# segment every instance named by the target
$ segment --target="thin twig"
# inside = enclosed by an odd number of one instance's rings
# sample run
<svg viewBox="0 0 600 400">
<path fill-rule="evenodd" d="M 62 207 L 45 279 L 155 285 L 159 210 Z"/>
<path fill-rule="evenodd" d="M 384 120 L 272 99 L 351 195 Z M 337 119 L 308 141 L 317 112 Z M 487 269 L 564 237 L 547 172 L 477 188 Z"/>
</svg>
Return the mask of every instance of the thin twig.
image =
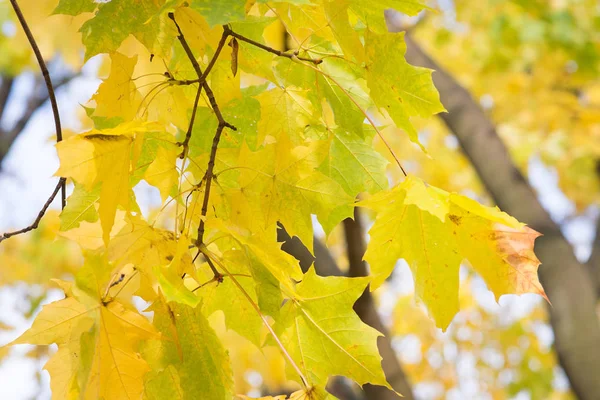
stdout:
<svg viewBox="0 0 600 400">
<path fill-rule="evenodd" d="M 315 59 L 304 57 L 298 56 L 297 52 L 291 53 L 287 53 L 270 47 L 255 41 L 235 32 L 231 31 L 230 30 L 229 35 L 234 37 L 240 40 L 262 49 L 273 54 L 291 59 L 296 58 L 300 60 L 312 63 L 318 65 L 324 61 L 321 59 Z"/>
<path fill-rule="evenodd" d="M 215 282 L 219 282 L 218 281 L 216 276 L 212 276 L 214 277 L 210 279 L 210 280 L 202 284 L 201 284 L 192 290 L 191 291 L 192 293 L 211 283 Z"/>
<path fill-rule="evenodd" d="M 220 123 L 213 139 L 209 161 L 207 166 L 206 177 L 206 183 L 203 200 L 201 212 L 201 216 L 204 217 L 207 215 L 210 192 L 212 181 L 214 167 L 216 155 L 218 144 L 220 140 L 221 134 L 225 126 Z M 197 241 L 196 244 L 200 246 L 203 242 L 203 238 L 205 230 L 205 223 L 204 218 L 201 218 L 198 229 Z"/>
<path fill-rule="evenodd" d="M 214 99 L 214 95 L 211 89 L 206 82 L 206 78 L 214 66 L 225 44 L 227 36 L 230 34 L 230 29 L 224 25 L 224 31 L 217 47 L 215 53 L 209 62 L 205 71 L 203 72 L 184 36 L 175 18 L 173 13 L 167 14 L 173 21 L 178 31 L 178 38 L 198 77 L 198 80 L 178 81 L 175 82 L 183 82 L 179 84 L 199 83 L 199 87 L 195 99 L 190 122 L 184 141 L 181 144 L 183 148 L 180 158 L 184 158 L 188 150 L 189 141 L 191 137 L 194 122 L 200 96 L 203 88 L 207 95 L 220 124 L 225 123 L 229 127 L 235 130 L 231 125 L 225 122 L 219 109 Z"/>
<path fill-rule="evenodd" d="M 6 233 L 0 236 L 0 242 L 11 237 L 28 232 L 37 228 L 42 218 L 61 188 L 62 188 L 66 181 L 66 178 L 60 178 L 58 183 L 55 188 L 53 192 L 44 205 L 33 223 L 27 227 L 16 231 Z"/>
<path fill-rule="evenodd" d="M 213 91 L 207 83 L 206 78 L 208 74 L 214 65 L 226 42 L 227 36 L 233 34 L 228 26 L 223 26 L 224 30 L 216 50 L 205 71 L 203 73 L 175 18 L 173 13 L 169 13 L 169 17 L 172 19 L 178 30 L 178 39 L 193 66 L 195 71 L 198 76 L 198 82 L 204 90 L 208 98 L 212 108 L 218 121 L 218 126 L 214 136 L 207 168 L 205 175 L 206 183 L 202 208 L 201 213 L 202 217 L 199 224 L 196 244 L 199 248 L 203 243 L 203 238 L 205 230 L 205 223 L 204 218 L 207 214 L 214 167 L 218 145 L 224 128 L 227 127 L 233 130 L 237 130 L 237 128 L 226 121 L 225 120 L 216 101 Z M 187 146 L 191 132 L 191 128 L 188 132 L 184 146 Z M 211 267 L 215 276 L 219 274 L 212 264 Z"/>
<path fill-rule="evenodd" d="M 202 90 L 202 85 L 199 85 L 196 94 L 189 123 L 187 132 L 186 133 L 185 138 L 181 145 L 183 149 L 179 156 L 180 159 L 184 159 L 187 154 L 192 132 L 196 114 Z"/>
<path fill-rule="evenodd" d="M 201 253 L 204 255 L 207 262 L 214 276 L 213 278 L 218 281 L 222 282 L 223 275 L 218 271 L 212 261 L 202 252 L 200 247 L 198 247 L 198 251 L 196 255 L 194 257 L 192 261 L 193 264 Z"/>
<path fill-rule="evenodd" d="M 16 0 L 10 0 L 12 6 L 33 50 L 41 70 L 47 89 L 52 108 L 54 118 L 57 141 L 58 142 L 62 141 L 62 131 L 58 107 L 50 75 L 47 68 L 38 46 L 19 6 Z M 61 204 L 63 210 L 66 205 L 66 181 L 62 181 L 61 194 Z"/>
<path fill-rule="evenodd" d="M 200 285 L 190 292 L 194 292 L 209 284 L 213 282 L 221 283 L 224 281 L 224 277 L 227 276 L 239 276 L 243 277 L 252 278 L 252 276 L 248 274 L 229 274 L 231 275 L 226 275 L 214 276 L 208 281 Z"/>
</svg>

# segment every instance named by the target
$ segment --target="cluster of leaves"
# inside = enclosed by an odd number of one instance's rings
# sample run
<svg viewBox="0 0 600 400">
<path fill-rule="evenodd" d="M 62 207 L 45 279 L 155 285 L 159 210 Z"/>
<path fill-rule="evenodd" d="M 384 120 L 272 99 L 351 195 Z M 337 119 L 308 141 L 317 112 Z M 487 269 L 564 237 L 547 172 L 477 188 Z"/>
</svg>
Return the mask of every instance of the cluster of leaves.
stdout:
<svg viewBox="0 0 600 400">
<path fill-rule="evenodd" d="M 286 375 L 302 387 L 292 398 L 326 399 L 325 385 L 330 375 L 344 375 L 361 385 L 368 383 L 390 387 L 383 373 L 377 347 L 378 332 L 360 321 L 351 306 L 370 283 L 373 290 L 386 281 L 398 259 L 404 258 L 413 269 L 418 295 L 440 328 L 445 329 L 458 311 L 458 265 L 468 259 L 497 297 L 507 293 L 544 293 L 537 279 L 538 261 L 532 250 L 537 234 L 497 209 L 485 207 L 467 197 L 435 188 L 412 176 L 390 189 L 386 171 L 390 154 L 400 170 L 404 171 L 384 136 L 380 120 L 388 120 L 424 149 L 410 118 L 426 118 L 443 110 L 428 70 L 407 64 L 403 34 L 387 33 L 383 11 L 391 7 L 412 16 L 424 8 L 419 2 L 343 0 L 331 1 L 142 1 L 134 3 L 118 0 L 103 3 L 61 0 L 54 12 L 79 17 L 86 60 L 102 53 L 110 56 L 110 72 L 84 109 L 94 126 L 57 144 L 60 166 L 57 175 L 69 179 L 75 187 L 60 217 L 60 235 L 81 245 L 85 263 L 75 274 L 75 282 L 53 280 L 67 297 L 44 307 L 31 328 L 12 343 L 59 344 L 47 365 L 55 398 L 191 398 L 230 399 L 234 393 L 229 353 L 208 320 L 219 310 L 224 316 L 226 326 L 258 347 L 276 347 L 286 362 Z M 366 255 L 373 275 L 359 278 L 319 277 L 312 268 L 303 274 L 296 259 L 282 251 L 277 239 L 278 223 L 312 250 L 314 215 L 327 234 L 345 218 L 352 218 L 354 206 L 368 207 L 377 213 Z M 155 214 L 143 217 L 133 189 L 142 181 L 158 189 L 163 207 Z M 283 26 L 293 48 L 286 52 L 266 37 L 273 26 Z M 136 296 L 149 303 L 150 319 L 132 302 Z M 369 195 L 365 202 L 354 203 L 358 195 Z M 391 154 L 376 151 L 378 142 Z"/>
</svg>

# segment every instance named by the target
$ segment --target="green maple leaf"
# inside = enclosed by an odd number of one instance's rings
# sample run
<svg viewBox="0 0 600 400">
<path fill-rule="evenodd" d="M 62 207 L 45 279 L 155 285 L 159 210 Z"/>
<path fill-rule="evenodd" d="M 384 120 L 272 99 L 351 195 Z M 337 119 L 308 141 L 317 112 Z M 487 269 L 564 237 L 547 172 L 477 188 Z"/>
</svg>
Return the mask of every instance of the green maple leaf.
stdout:
<svg viewBox="0 0 600 400">
<path fill-rule="evenodd" d="M 403 33 L 398 34 L 388 33 L 379 35 L 374 33 L 368 32 L 366 36 L 367 72 L 366 76 L 372 99 L 379 108 L 386 110 L 397 126 L 405 131 L 413 142 L 419 143 L 416 130 L 410 121 L 411 116 L 429 117 L 445 110 L 439 99 L 439 95 L 431 78 L 432 71 L 425 68 L 413 66 L 407 63 L 404 57 L 406 50 L 406 45 L 403 39 Z M 383 58 L 381 54 L 387 54 Z"/>
<path fill-rule="evenodd" d="M 351 197 L 365 191 L 373 193 L 387 188 L 388 184 L 386 173 L 387 160 L 371 146 L 372 137 L 361 138 L 337 128 L 330 135 L 327 155 L 319 170 L 340 184 Z"/>
<path fill-rule="evenodd" d="M 245 12 L 246 0 L 220 0 L 216 2 L 209 0 L 192 0 L 190 6 L 193 9 L 197 11 L 206 18 L 207 22 L 212 26 L 226 24 L 234 21 L 243 20 L 245 17 Z"/>
<path fill-rule="evenodd" d="M 84 12 L 93 12 L 97 7 L 97 3 L 92 0 L 60 0 L 53 12 L 53 14 L 62 14 L 75 16 L 80 14 Z"/>
<path fill-rule="evenodd" d="M 144 349 L 144 356 L 153 369 L 152 373 L 146 376 L 146 394 L 151 398 L 172 398 L 194 398 L 200 393 L 205 397 L 211 399 L 231 399 L 233 395 L 233 383 L 231 366 L 227 352 L 216 334 L 210 326 L 199 305 L 195 308 L 174 302 L 167 303 L 160 296 L 151 308 L 154 313 L 154 324 L 159 331 L 163 332 L 167 339 L 158 341 L 149 341 Z"/>
<path fill-rule="evenodd" d="M 85 221 L 90 222 L 94 222 L 98 220 L 98 214 L 95 205 L 98 201 L 100 196 L 100 186 L 98 185 L 88 192 L 83 185 L 75 183 L 73 192 L 68 199 L 67 205 L 60 215 L 61 224 L 60 229 L 62 232 L 79 226 L 80 222 Z"/>
<path fill-rule="evenodd" d="M 221 283 L 214 282 L 198 290 L 197 294 L 202 300 L 203 311 L 207 316 L 217 311 L 223 311 L 227 328 L 235 331 L 253 343 L 256 347 L 261 347 L 261 329 L 263 322 L 250 302 L 234 283 L 230 277 L 225 277 Z M 227 264 L 229 273 L 235 274 L 235 278 L 254 303 L 258 304 L 257 293 L 257 284 L 246 264 L 246 256 L 242 250 L 231 250 L 223 255 L 223 262 Z M 206 274 L 206 280 L 210 279 L 212 272 Z M 281 305 L 281 292 L 279 296 Z"/>
<path fill-rule="evenodd" d="M 246 201 L 242 203 L 236 200 L 235 209 L 239 210 L 239 215 L 244 214 L 251 217 L 249 229 L 275 229 L 276 222 L 281 222 L 291 235 L 299 237 L 307 247 L 312 248 L 313 232 L 311 214 L 316 214 L 327 233 L 343 219 L 352 215 L 353 198 L 344 192 L 343 188 L 332 179 L 313 167 L 318 161 L 320 151 L 314 151 L 319 144 L 315 142 L 310 146 L 299 146 L 290 151 L 288 143 L 283 138 L 274 145 L 268 145 L 256 152 L 251 152 L 243 147 L 240 156 L 240 163 L 243 167 L 240 171 L 239 181 L 241 189 L 236 190 Z"/>
<path fill-rule="evenodd" d="M 274 326 L 284 345 L 298 365 L 311 384 L 325 383 L 331 375 L 343 375 L 362 385 L 368 383 L 390 387 L 386 380 L 381 367 L 381 357 L 378 352 L 377 339 L 381 334 L 361 321 L 352 308 L 353 304 L 363 292 L 369 282 L 369 278 L 319 277 L 312 268 L 307 271 L 301 283 L 297 285 L 294 297 L 285 304 L 281 311 L 282 319 Z"/>
<path fill-rule="evenodd" d="M 133 2 L 126 0 L 113 0 L 109 2 L 99 4 L 94 17 L 85 22 L 80 29 L 83 43 L 86 47 L 85 60 L 102 53 L 114 53 L 131 33 L 152 52 L 161 55 L 169 52 L 168 48 L 173 40 L 173 35 L 163 36 L 160 19 L 165 18 L 161 13 L 164 0 Z M 64 7 L 69 13 L 75 10 L 64 3 Z M 82 11 L 88 10 L 89 6 L 82 8 Z"/>
</svg>

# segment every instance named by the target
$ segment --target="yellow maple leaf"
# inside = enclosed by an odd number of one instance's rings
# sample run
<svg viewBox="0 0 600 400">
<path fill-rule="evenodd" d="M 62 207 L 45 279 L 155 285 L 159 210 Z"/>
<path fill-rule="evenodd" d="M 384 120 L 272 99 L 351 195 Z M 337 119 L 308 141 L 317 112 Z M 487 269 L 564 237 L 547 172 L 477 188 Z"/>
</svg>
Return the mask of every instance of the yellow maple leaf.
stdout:
<svg viewBox="0 0 600 400">
<path fill-rule="evenodd" d="M 77 284 L 68 291 L 65 299 L 46 305 L 35 319 L 33 326 L 10 344 L 27 343 L 41 345 L 58 344 L 59 350 L 48 362 L 46 367 L 52 374 L 53 379 L 52 383 L 54 395 L 76 395 L 84 399 L 128 399 L 140 397 L 143 390 L 143 376 L 149 369 L 146 363 L 136 351 L 141 340 L 160 337 L 149 321 L 129 306 L 119 301 L 118 297 L 122 283 L 110 284 L 111 268 L 101 257 L 89 254 L 84 265 L 77 275 Z"/>
<path fill-rule="evenodd" d="M 504 294 L 535 293 L 547 298 L 537 276 L 537 268 L 540 263 L 533 251 L 534 240 L 539 234 L 496 208 L 483 206 L 475 201 L 457 194 L 451 194 L 429 186 L 417 178 L 410 177 L 390 191 L 381 192 L 360 204 L 378 211 L 377 219 L 369 232 L 371 239 L 364 259 L 369 262 L 373 278 L 370 289 L 378 288 L 390 274 L 399 258 L 405 259 L 413 272 L 416 296 L 424 302 L 437 325 L 445 330 L 459 309 L 458 294 L 460 264 L 465 258 L 483 278 L 497 298 Z"/>
<path fill-rule="evenodd" d="M 111 229 L 114 223 L 117 207 L 121 206 L 129 212 L 131 193 L 130 176 L 132 167 L 135 163 L 138 155 L 139 142 L 143 140 L 143 132 L 154 129 L 158 130 L 157 125 L 152 123 L 128 122 L 114 128 L 101 130 L 95 129 L 79 135 L 74 136 L 56 145 L 61 164 L 55 175 L 72 178 L 85 186 L 87 191 L 91 191 L 97 184 L 101 183 L 98 212 L 103 231 L 103 240 L 105 245 L 109 243 Z"/>
<path fill-rule="evenodd" d="M 111 55 L 111 68 L 109 76 L 99 87 L 98 91 L 91 97 L 96 103 L 96 108 L 93 114 L 95 117 L 116 118 L 120 118 L 126 121 L 132 120 L 135 116 L 141 101 L 141 97 L 131 77 L 137 62 L 137 56 L 129 57 L 116 52 Z"/>
</svg>

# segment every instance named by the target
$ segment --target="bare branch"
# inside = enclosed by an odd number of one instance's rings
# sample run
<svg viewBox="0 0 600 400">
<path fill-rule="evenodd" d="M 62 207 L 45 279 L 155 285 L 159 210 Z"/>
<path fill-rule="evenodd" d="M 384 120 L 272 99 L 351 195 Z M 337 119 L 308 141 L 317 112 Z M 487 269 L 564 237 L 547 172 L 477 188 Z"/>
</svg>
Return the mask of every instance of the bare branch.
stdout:
<svg viewBox="0 0 600 400">
<path fill-rule="evenodd" d="M 214 98 L 214 94 L 206 82 L 207 77 L 217 60 L 225 44 L 226 39 L 230 31 L 227 27 L 224 27 L 224 31 L 216 50 L 206 69 L 203 73 L 177 22 L 176 21 L 173 13 L 167 14 L 173 21 L 178 31 L 178 38 L 195 71 L 198 76 L 198 80 L 180 81 L 186 83 L 198 83 L 199 87 L 195 99 L 190 123 L 183 143 L 182 141 L 183 150 L 180 156 L 183 159 L 187 153 L 189 141 L 191 137 L 193 127 L 199 99 L 203 88 L 206 92 L 212 107 L 220 123 L 226 124 L 222 116 Z"/>
<path fill-rule="evenodd" d="M 66 182 L 66 178 L 60 178 L 54 190 L 38 214 L 38 215 L 33 223 L 27 227 L 16 231 L 4 233 L 0 238 L 0 242 L 11 237 L 28 232 L 37 228 L 41 220 L 45 214 L 50 205 L 60 190 Z"/>
<path fill-rule="evenodd" d="M 17 0 L 11 0 L 11 4 L 28 39 L 40 67 L 47 89 L 52 108 L 54 118 L 57 141 L 58 142 L 62 141 L 62 131 L 57 103 L 51 79 L 47 67 L 31 31 L 17 2 Z M 61 191 L 61 205 L 63 209 L 66 205 L 66 184 L 63 180 Z"/>
<path fill-rule="evenodd" d="M 363 259 L 366 247 L 364 236 L 364 230 L 359 209 L 355 207 L 353 219 L 348 218 L 343 221 L 349 267 L 349 277 L 360 277 L 369 275 L 366 263 Z M 406 397 L 411 398 L 412 394 L 408 381 L 398 362 L 390 341 L 380 338 L 379 343 L 380 352 L 383 358 L 382 363 L 389 383 L 400 393 Z M 387 330 L 376 312 L 370 310 L 375 310 L 374 301 L 368 287 L 354 305 L 354 309 L 364 322 L 388 336 Z M 367 384 L 363 386 L 367 399 L 378 400 L 397 399 L 397 394 L 384 387 Z"/>
</svg>

